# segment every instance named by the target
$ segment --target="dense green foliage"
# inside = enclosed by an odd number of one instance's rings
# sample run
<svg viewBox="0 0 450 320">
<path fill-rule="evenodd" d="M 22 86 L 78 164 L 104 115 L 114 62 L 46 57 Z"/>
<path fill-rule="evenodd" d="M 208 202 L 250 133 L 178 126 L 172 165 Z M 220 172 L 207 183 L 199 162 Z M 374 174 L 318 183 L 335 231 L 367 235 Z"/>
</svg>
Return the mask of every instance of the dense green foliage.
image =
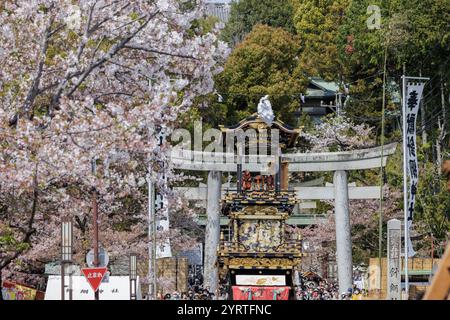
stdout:
<svg viewBox="0 0 450 320">
<path fill-rule="evenodd" d="M 449 221 L 450 199 L 440 178 L 439 165 L 442 158 L 449 157 L 448 132 L 450 125 L 448 91 L 450 56 L 450 2 L 445 0 L 358 0 L 336 0 L 244 1 L 232 5 L 230 20 L 223 33 L 223 37 L 230 43 L 240 42 L 235 48 L 224 67 L 224 71 L 216 78 L 216 88 L 224 100 L 219 104 L 215 95 L 208 102 L 212 107 L 208 111 L 200 109 L 199 115 L 213 124 L 232 124 L 255 112 L 257 103 L 262 95 L 269 94 L 277 116 L 293 124 L 310 124 L 303 129 L 313 133 L 309 120 L 304 116 L 297 120 L 291 113 L 300 107 L 299 94 L 305 92 L 308 77 L 317 76 L 338 83 L 341 89 L 348 85 L 350 97 L 346 105 L 345 114 L 354 124 L 366 124 L 372 127 L 371 137 L 380 145 L 384 69 L 386 70 L 385 143 L 401 140 L 401 76 L 404 72 L 411 76 L 426 76 L 431 78 L 425 88 L 423 100 L 424 114 L 420 113 L 417 124 L 420 168 L 420 177 L 415 222 L 418 251 L 429 252 L 429 236 L 432 232 L 437 244 L 448 238 L 450 226 Z M 374 185 L 384 181 L 398 196 L 402 189 L 401 144 L 396 153 L 389 161 L 382 180 L 378 169 L 351 173 L 350 178 L 362 185 Z M 378 228 L 375 222 L 374 228 L 354 229 L 359 235 L 355 247 L 361 247 L 364 252 L 356 253 L 362 257 L 376 256 L 378 248 Z M 381 24 L 376 28 L 368 28 L 374 22 L 373 13 L 368 8 L 374 5 L 380 8 Z M 391 207 L 384 209 L 402 215 L 403 204 L 401 200 L 390 203 Z"/>
<path fill-rule="evenodd" d="M 339 58 L 343 48 L 335 42 L 339 35 L 339 30 L 345 18 L 344 12 L 350 1 L 348 0 L 330 1 L 294 0 L 294 24 L 303 49 L 299 57 L 299 63 L 302 69 L 306 71 L 311 76 L 319 74 L 324 78 L 335 81 L 339 80 L 336 73 L 342 73 Z"/>
<path fill-rule="evenodd" d="M 222 35 L 224 40 L 231 44 L 235 44 L 243 40 L 246 34 L 250 32 L 255 24 L 263 24 L 274 27 L 280 27 L 285 29 L 285 30 L 293 33 L 295 30 L 293 23 L 293 8 L 289 0 L 287 1 L 260 0 L 240 0 L 242 1 L 232 2 L 229 20 Z"/>
<path fill-rule="evenodd" d="M 379 123 L 382 97 L 382 76 L 385 54 L 387 54 L 386 60 L 387 78 L 400 84 L 400 77 L 403 73 L 403 65 L 408 75 L 423 75 L 432 77 L 426 92 L 436 91 L 440 81 L 439 74 L 443 73 L 448 82 L 448 72 L 443 71 L 448 69 L 449 41 L 450 31 L 448 25 L 450 10 L 449 1 L 432 0 L 420 1 L 351 1 L 345 13 L 345 18 L 339 30 L 339 34 L 335 41 L 336 48 L 341 48 L 335 72 L 336 79 L 343 76 L 344 82 L 350 83 L 352 99 L 348 113 L 359 120 L 368 122 L 379 127 Z M 375 4 L 380 6 L 381 12 L 381 29 L 368 30 L 367 19 L 369 15 L 365 14 L 367 6 Z M 387 110 L 399 116 L 398 110 L 399 106 L 393 103 L 393 92 L 388 91 L 387 100 Z M 429 95 L 424 98 L 426 106 L 434 104 L 440 100 L 434 95 Z M 388 133 L 395 129 L 395 117 L 390 117 L 388 123 Z"/>
<path fill-rule="evenodd" d="M 304 90 L 306 82 L 298 68 L 297 59 L 300 50 L 297 37 L 281 28 L 275 28 L 263 25 L 256 25 L 251 32 L 234 50 L 226 62 L 224 70 L 217 78 L 217 91 L 222 94 L 228 107 L 226 118 L 228 122 L 235 123 L 243 118 L 256 112 L 259 99 L 264 95 L 269 94 L 275 112 L 282 119 L 288 122 L 292 121 L 292 114 L 299 106 L 299 100 L 298 93 Z"/>
</svg>

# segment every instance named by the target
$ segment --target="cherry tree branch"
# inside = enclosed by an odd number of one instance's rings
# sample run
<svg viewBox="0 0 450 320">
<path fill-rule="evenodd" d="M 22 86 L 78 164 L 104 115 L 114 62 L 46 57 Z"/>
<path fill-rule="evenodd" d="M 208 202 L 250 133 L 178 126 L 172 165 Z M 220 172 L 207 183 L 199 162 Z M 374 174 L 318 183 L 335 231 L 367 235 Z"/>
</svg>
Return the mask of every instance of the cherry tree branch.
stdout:
<svg viewBox="0 0 450 320">
<path fill-rule="evenodd" d="M 149 16 L 142 25 L 133 32 L 127 36 L 123 38 L 120 42 L 116 44 L 102 57 L 98 59 L 92 64 L 84 70 L 84 71 L 78 79 L 74 86 L 71 88 L 67 95 L 69 97 L 76 91 L 83 82 L 90 74 L 95 69 L 103 64 L 111 58 L 116 54 L 133 38 L 143 29 L 145 28 L 150 20 L 158 14 L 158 12 L 156 12 Z M 137 19 L 143 19 L 145 16 L 142 17 Z"/>
<path fill-rule="evenodd" d="M 155 53 L 158 54 L 171 56 L 176 57 L 184 58 L 188 59 L 199 60 L 199 59 L 195 57 L 190 55 L 186 55 L 161 51 L 156 49 L 152 49 L 141 46 L 135 45 L 125 45 L 124 48 L 143 51 L 151 53 Z"/>
<path fill-rule="evenodd" d="M 43 42 L 41 46 L 40 58 L 37 67 L 36 74 L 33 81 L 22 108 L 23 113 L 28 114 L 39 92 L 39 87 L 45 61 L 49 40 L 52 34 L 53 34 L 51 30 L 51 26 L 54 20 L 54 15 L 50 19 L 48 24 L 44 32 Z"/>
<path fill-rule="evenodd" d="M 29 244 L 31 241 L 31 236 L 37 231 L 33 227 L 34 222 L 37 209 L 39 191 L 38 190 L 38 164 L 36 164 L 35 169 L 33 180 L 33 196 L 31 212 L 30 216 L 26 224 L 26 228 L 21 229 L 23 236 L 20 243 Z M 6 255 L 0 262 L 0 273 L 2 269 L 3 269 L 13 261 L 28 248 L 24 247 L 17 250 L 11 255 Z"/>
</svg>

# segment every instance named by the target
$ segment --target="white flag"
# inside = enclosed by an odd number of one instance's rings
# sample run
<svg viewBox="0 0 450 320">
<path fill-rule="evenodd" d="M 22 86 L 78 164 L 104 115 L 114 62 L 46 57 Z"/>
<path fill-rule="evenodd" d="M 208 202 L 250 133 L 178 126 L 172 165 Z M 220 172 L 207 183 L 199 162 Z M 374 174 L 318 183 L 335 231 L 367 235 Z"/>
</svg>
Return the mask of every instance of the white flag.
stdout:
<svg viewBox="0 0 450 320">
<path fill-rule="evenodd" d="M 407 84 L 405 109 L 406 133 L 406 144 L 407 150 L 406 154 L 407 168 L 409 180 L 409 190 L 407 223 L 408 237 L 405 241 L 408 241 L 408 256 L 412 258 L 415 254 L 409 234 L 412 223 L 418 182 L 418 167 L 416 141 L 416 123 L 419 106 L 423 91 L 424 82 L 418 83 L 410 82 Z"/>
<path fill-rule="evenodd" d="M 157 203 L 160 208 L 159 212 L 161 216 L 156 222 L 156 228 L 157 232 L 168 232 L 170 224 L 169 223 L 169 217 L 168 202 L 166 198 L 159 194 L 157 196 Z M 156 251 L 156 258 L 158 259 L 163 258 L 172 257 L 170 241 L 169 237 L 164 239 L 157 242 Z"/>
</svg>

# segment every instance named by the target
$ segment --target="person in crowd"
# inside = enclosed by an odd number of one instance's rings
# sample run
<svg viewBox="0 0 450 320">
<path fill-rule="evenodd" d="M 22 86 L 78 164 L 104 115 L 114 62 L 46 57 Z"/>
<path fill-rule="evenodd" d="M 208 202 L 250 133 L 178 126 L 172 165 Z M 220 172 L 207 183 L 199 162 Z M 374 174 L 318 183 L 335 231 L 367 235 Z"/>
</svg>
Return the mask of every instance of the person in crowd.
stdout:
<svg viewBox="0 0 450 320">
<path fill-rule="evenodd" d="M 340 294 L 339 293 L 337 283 L 332 283 L 318 277 L 313 278 L 300 276 L 299 283 L 294 288 L 294 293 L 293 298 L 297 300 L 360 300 L 366 293 L 364 289 L 362 290 L 355 286 Z M 225 300 L 229 299 L 229 290 L 228 285 L 225 280 L 219 282 L 219 286 L 217 292 L 211 292 L 210 287 L 203 287 L 203 278 L 200 272 L 193 268 L 193 272 L 190 272 L 188 279 L 188 288 L 187 292 L 178 292 L 176 291 L 163 295 L 162 291 L 158 293 L 158 297 L 165 300 L 215 300 L 216 298 L 220 300 Z"/>
<path fill-rule="evenodd" d="M 362 294 L 360 290 L 358 289 L 360 288 L 356 288 L 353 293 L 352 298 L 352 300 L 361 300 L 362 298 Z"/>
</svg>

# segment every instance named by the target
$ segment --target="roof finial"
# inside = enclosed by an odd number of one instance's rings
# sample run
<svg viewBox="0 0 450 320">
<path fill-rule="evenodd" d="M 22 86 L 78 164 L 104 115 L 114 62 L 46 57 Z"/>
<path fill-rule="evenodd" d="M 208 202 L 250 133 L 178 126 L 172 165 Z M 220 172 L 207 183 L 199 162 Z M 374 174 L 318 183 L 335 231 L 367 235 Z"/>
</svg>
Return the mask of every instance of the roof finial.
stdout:
<svg viewBox="0 0 450 320">
<path fill-rule="evenodd" d="M 273 121 L 275 117 L 272 108 L 271 104 L 268 98 L 269 96 L 270 95 L 265 95 L 265 96 L 261 98 L 258 104 L 257 111 L 259 117 L 269 126 L 271 126 Z"/>
</svg>

